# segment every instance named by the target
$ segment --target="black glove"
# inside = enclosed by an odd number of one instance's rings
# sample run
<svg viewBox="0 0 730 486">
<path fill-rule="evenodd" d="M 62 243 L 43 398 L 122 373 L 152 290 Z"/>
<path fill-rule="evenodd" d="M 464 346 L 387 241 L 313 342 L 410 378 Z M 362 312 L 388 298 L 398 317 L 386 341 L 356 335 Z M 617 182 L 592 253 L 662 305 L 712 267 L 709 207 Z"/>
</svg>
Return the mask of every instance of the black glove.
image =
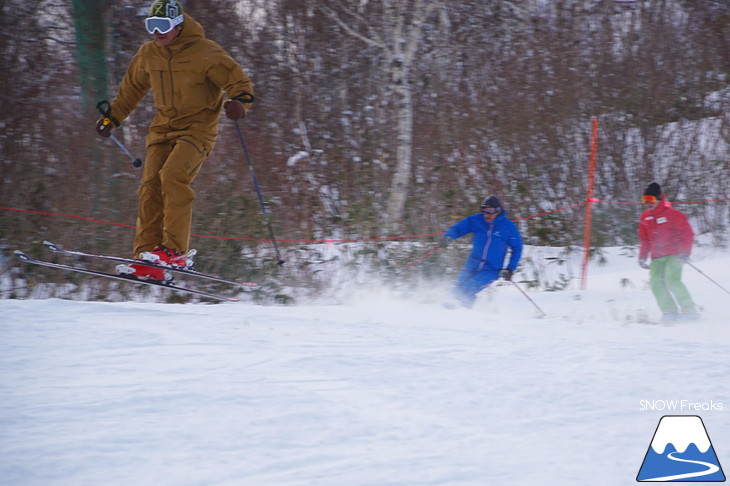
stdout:
<svg viewBox="0 0 730 486">
<path fill-rule="evenodd" d="M 110 137 L 112 130 L 115 126 L 113 122 L 110 118 L 102 116 L 96 123 L 95 128 L 98 135 L 104 138 Z"/>
<path fill-rule="evenodd" d="M 678 260 L 683 263 L 688 263 L 690 258 L 688 254 L 680 254 L 678 255 L 677 256 Z"/>
<path fill-rule="evenodd" d="M 507 268 L 500 270 L 500 277 L 507 281 L 511 281 L 513 273 L 513 271 Z"/>
<path fill-rule="evenodd" d="M 448 248 L 452 240 L 453 239 L 447 236 L 443 236 L 440 241 L 438 245 L 442 248 Z"/>
<path fill-rule="evenodd" d="M 223 106 L 225 111 L 226 117 L 230 119 L 235 121 L 239 120 L 243 118 L 245 114 L 242 103 L 235 99 L 231 99 L 224 102 Z"/>
<path fill-rule="evenodd" d="M 649 269 L 650 267 L 650 265 L 648 264 L 646 259 L 639 259 L 638 262 L 639 266 L 644 269 Z"/>
</svg>

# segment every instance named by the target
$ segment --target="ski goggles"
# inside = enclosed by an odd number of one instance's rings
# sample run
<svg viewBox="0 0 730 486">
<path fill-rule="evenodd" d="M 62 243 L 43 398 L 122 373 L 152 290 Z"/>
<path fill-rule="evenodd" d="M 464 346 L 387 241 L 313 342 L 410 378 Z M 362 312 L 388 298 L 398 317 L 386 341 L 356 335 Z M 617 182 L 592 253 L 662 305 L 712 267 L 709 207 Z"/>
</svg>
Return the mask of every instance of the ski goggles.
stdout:
<svg viewBox="0 0 730 486">
<path fill-rule="evenodd" d="M 498 208 L 491 206 L 482 206 L 481 209 L 483 213 L 490 214 L 496 214 L 500 212 L 500 208 Z"/>
<path fill-rule="evenodd" d="M 655 196 L 651 195 L 643 195 L 641 199 L 642 203 L 645 204 L 652 204 L 657 202 L 658 200 Z"/>
<path fill-rule="evenodd" d="M 145 26 L 148 33 L 153 34 L 157 31 L 161 34 L 166 34 L 173 30 L 174 27 L 182 23 L 184 18 L 182 14 L 174 18 L 162 17 L 149 17 L 145 19 Z"/>
</svg>

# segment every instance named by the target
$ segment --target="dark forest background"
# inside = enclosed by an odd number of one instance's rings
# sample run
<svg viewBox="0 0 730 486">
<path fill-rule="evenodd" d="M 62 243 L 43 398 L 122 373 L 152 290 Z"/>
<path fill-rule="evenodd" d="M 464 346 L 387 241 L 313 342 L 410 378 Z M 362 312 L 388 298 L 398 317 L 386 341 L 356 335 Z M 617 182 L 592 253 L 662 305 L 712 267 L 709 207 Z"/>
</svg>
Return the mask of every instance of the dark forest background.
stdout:
<svg viewBox="0 0 730 486">
<path fill-rule="evenodd" d="M 327 253 L 308 245 L 309 241 L 382 238 L 349 251 L 348 266 L 368 258 L 394 273 L 438 241 L 437 235 L 407 239 L 422 246 L 395 249 L 387 243 L 400 236 L 435 234 L 477 209 L 484 196 L 498 194 L 530 244 L 561 247 L 582 245 L 592 119 L 600 121 L 595 195 L 600 201 L 636 202 L 648 182 L 659 181 L 672 201 L 710 201 L 676 206 L 690 216 L 695 231 L 723 247 L 730 216 L 730 5 L 726 0 L 536 0 L 451 2 L 444 0 L 187 0 L 182 5 L 245 69 L 255 84 L 256 103 L 241 124 L 282 251 L 290 257 L 286 269 L 278 269 L 234 124 L 222 117 L 218 144 L 194 185 L 197 194 L 193 233 L 216 238 L 193 237 L 202 271 L 268 282 L 269 296 L 282 294 L 283 282 L 310 287 Z M 95 102 L 112 98 L 133 54 L 148 37 L 142 26 L 149 1 L 5 1 L 0 4 L 0 175 L 0 243 L 5 254 L 1 270 L 17 280 L 19 263 L 11 257 L 16 247 L 41 256 L 43 239 L 87 251 L 129 255 L 136 211 L 136 191 L 140 173 L 111 140 L 101 140 L 94 134 Z M 639 206 L 632 204 L 594 203 L 592 246 L 635 245 Z M 149 97 L 116 133 L 136 157 L 144 158 L 144 135 L 153 110 Z M 25 290 L 40 282 L 88 282 L 81 277 L 30 269 L 32 280 L 22 279 Z M 107 298 L 107 284 L 97 282 L 88 298 Z M 577 207 L 539 217 L 531 216 L 573 205 Z"/>
</svg>

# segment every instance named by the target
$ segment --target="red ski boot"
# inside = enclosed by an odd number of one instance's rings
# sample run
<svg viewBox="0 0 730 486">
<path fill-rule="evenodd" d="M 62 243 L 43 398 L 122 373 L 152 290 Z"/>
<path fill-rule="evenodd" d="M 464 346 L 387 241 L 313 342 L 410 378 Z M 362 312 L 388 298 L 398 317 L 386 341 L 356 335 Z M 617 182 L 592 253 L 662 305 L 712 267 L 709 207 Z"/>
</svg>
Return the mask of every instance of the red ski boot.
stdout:
<svg viewBox="0 0 730 486">
<path fill-rule="evenodd" d="M 116 266 L 116 272 L 120 275 L 132 276 L 142 280 L 156 280 L 168 283 L 172 282 L 173 278 L 170 273 L 161 268 L 152 267 L 141 264 L 121 264 Z"/>
<path fill-rule="evenodd" d="M 192 250 L 186 253 L 180 253 L 176 250 L 167 248 L 162 245 L 157 245 L 152 251 L 140 253 L 139 258 L 142 260 L 158 264 L 185 269 L 193 270 L 193 263 L 192 258 L 196 250 Z"/>
</svg>

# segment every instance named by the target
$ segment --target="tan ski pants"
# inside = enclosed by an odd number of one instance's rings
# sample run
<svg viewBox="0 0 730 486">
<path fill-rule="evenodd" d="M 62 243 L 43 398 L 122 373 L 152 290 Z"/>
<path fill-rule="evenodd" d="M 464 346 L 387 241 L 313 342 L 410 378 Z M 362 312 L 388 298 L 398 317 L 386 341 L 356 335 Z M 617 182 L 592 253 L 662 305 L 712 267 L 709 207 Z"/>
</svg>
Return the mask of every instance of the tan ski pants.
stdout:
<svg viewBox="0 0 730 486">
<path fill-rule="evenodd" d="M 191 185 L 198 173 L 207 154 L 194 143 L 183 138 L 172 141 L 159 143 L 148 146 L 141 184 L 138 191 L 139 203 L 134 246 L 134 257 L 138 258 L 140 253 L 152 250 L 156 245 L 161 244 L 168 248 L 183 252 L 188 252 L 192 221 L 192 208 L 195 195 Z"/>
</svg>

